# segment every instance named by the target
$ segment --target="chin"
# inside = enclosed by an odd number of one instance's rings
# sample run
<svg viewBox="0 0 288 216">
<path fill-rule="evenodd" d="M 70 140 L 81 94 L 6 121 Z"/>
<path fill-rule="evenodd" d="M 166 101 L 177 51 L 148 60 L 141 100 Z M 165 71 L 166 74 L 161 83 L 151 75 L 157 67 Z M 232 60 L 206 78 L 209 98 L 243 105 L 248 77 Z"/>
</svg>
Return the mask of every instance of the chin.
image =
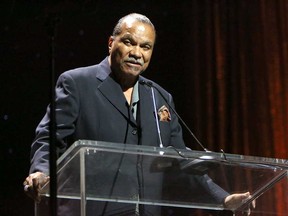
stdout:
<svg viewBox="0 0 288 216">
<path fill-rule="evenodd" d="M 126 74 L 130 76 L 133 77 L 138 77 L 141 73 L 141 71 L 137 72 L 133 71 L 135 72 L 130 72 Z"/>
<path fill-rule="evenodd" d="M 144 71 L 142 70 L 136 69 L 138 70 L 132 69 L 127 69 L 129 70 L 124 70 L 124 73 L 128 75 L 128 74 L 134 76 L 138 76 Z"/>
</svg>

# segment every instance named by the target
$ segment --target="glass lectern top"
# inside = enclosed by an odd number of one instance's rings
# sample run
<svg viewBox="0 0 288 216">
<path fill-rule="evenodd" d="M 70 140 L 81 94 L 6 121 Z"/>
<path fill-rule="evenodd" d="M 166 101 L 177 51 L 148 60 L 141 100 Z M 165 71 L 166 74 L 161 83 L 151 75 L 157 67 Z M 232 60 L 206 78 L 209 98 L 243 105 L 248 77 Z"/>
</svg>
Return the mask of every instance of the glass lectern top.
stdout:
<svg viewBox="0 0 288 216">
<path fill-rule="evenodd" d="M 113 203 L 131 205 L 139 205 L 164 207 L 195 208 L 221 210 L 225 209 L 223 202 L 223 197 L 235 193 L 250 192 L 251 197 L 244 202 L 235 206 L 232 211 L 244 210 L 254 200 L 262 195 L 280 181 L 284 180 L 287 175 L 288 161 L 283 159 L 277 159 L 209 152 L 189 150 L 181 150 L 170 147 L 164 148 L 103 142 L 98 141 L 78 140 L 58 160 L 58 199 L 86 200 L 80 204 L 85 205 L 85 212 L 91 207 L 86 203 Z M 44 188 L 42 196 L 50 196 Z"/>
</svg>

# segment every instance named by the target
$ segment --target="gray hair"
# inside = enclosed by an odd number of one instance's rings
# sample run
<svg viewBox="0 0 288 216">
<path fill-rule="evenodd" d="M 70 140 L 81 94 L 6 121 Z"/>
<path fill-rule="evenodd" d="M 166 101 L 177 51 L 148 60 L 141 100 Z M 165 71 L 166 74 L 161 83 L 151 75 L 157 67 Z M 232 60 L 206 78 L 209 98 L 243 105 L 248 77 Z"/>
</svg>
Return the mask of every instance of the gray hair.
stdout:
<svg viewBox="0 0 288 216">
<path fill-rule="evenodd" d="M 129 14 L 121 18 L 116 25 L 113 30 L 112 36 L 116 36 L 120 34 L 122 29 L 121 29 L 123 22 L 127 17 L 131 17 L 140 22 L 143 23 L 150 25 L 153 29 L 156 35 L 156 31 L 155 28 L 153 24 L 150 20 L 149 18 L 144 15 L 136 13 L 132 13 L 130 14 Z"/>
</svg>

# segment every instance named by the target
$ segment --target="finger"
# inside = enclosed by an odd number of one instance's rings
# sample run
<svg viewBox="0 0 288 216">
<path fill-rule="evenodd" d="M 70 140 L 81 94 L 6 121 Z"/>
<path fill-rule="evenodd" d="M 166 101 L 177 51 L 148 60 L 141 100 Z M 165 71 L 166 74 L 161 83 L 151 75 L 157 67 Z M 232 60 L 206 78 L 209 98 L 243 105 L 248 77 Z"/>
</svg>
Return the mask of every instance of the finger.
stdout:
<svg viewBox="0 0 288 216">
<path fill-rule="evenodd" d="M 256 200 L 253 200 L 252 203 L 253 210 L 254 209 L 256 208 Z"/>
<path fill-rule="evenodd" d="M 31 192 L 31 190 L 33 186 L 33 184 L 30 177 L 31 176 L 27 177 L 23 183 L 24 189 L 24 191 L 26 194 Z"/>
<path fill-rule="evenodd" d="M 245 198 L 249 198 L 250 196 L 250 192 L 245 192 L 247 193 L 242 193 L 241 195 L 245 200 Z"/>
<path fill-rule="evenodd" d="M 250 203 L 249 207 L 250 205 L 254 210 L 256 207 L 256 200 L 255 199 Z M 252 199 L 252 197 L 249 193 L 249 197 L 246 199 Z"/>
<path fill-rule="evenodd" d="M 250 208 L 248 209 L 246 214 L 249 216 L 251 213 L 251 209 Z"/>
<path fill-rule="evenodd" d="M 30 186 L 27 184 L 25 184 L 24 187 L 24 192 L 27 193 L 28 193 L 29 189 Z"/>
<path fill-rule="evenodd" d="M 39 179 L 37 178 L 35 178 L 31 181 L 33 181 L 33 193 L 35 198 L 37 202 L 40 202 L 40 195 L 39 191 L 40 193 L 40 188 Z"/>
<path fill-rule="evenodd" d="M 27 185 L 32 185 L 32 184 L 30 176 L 29 176 L 24 180 L 23 184 L 24 186 Z"/>
<path fill-rule="evenodd" d="M 33 185 L 33 189 L 36 190 L 39 184 L 39 182 L 38 178 L 34 178 L 32 179 Z"/>
</svg>

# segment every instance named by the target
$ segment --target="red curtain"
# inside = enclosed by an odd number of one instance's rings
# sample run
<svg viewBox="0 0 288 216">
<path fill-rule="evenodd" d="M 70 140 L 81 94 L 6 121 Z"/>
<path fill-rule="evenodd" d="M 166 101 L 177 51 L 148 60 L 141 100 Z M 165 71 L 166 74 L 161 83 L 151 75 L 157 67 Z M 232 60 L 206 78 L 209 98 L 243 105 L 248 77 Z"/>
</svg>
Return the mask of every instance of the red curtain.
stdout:
<svg viewBox="0 0 288 216">
<path fill-rule="evenodd" d="M 190 6 L 182 9 L 191 14 L 191 22 L 187 34 L 187 46 L 189 50 L 189 55 L 184 56 L 187 68 L 192 71 L 188 76 L 187 85 L 192 91 L 189 95 L 188 104 L 194 107 L 194 119 L 199 129 L 199 133 L 210 149 L 217 150 L 221 147 L 228 152 L 242 154 L 270 157 L 287 158 L 288 124 L 288 28 L 288 1 L 264 0 L 252 1 L 248 0 L 220 1 L 203 0 L 199 1 L 192 1 Z"/>
<path fill-rule="evenodd" d="M 189 17 L 191 23 L 185 33 L 188 53 L 183 58 L 187 70 L 192 72 L 185 75 L 184 88 L 186 100 L 184 115 L 189 117 L 192 108 L 192 117 L 187 121 L 196 128 L 196 133 L 208 149 L 216 151 L 222 149 L 226 152 L 239 154 L 288 159 L 288 15 L 288 0 L 196 0 L 182 5 L 183 17 Z M 277 194 L 273 199 L 267 201 L 270 205 L 274 205 L 279 215 L 286 213 L 287 208 L 283 198 L 287 196 L 284 190 L 278 189 Z M 196 149 L 193 143 L 192 148 Z"/>
</svg>

